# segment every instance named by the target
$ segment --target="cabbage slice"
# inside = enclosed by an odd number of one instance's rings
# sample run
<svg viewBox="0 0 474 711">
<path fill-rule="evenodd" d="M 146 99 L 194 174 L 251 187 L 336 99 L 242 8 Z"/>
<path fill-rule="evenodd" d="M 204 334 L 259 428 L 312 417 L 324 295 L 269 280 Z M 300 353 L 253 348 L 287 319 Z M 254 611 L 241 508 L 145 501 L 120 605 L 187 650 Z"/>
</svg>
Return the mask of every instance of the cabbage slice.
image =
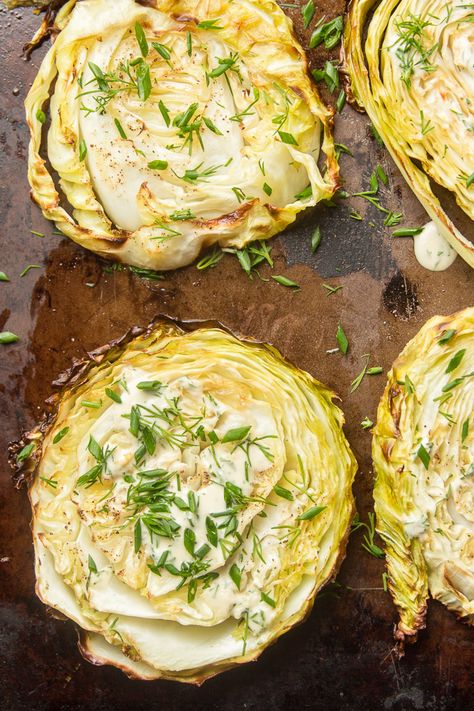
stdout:
<svg viewBox="0 0 474 711">
<path fill-rule="evenodd" d="M 472 59 L 474 36 L 471 5 L 460 1 L 447 3 L 441 0 L 352 0 L 346 24 L 344 46 L 344 58 L 354 102 L 367 112 L 374 126 L 407 182 L 443 236 L 470 266 L 474 266 L 473 231 L 466 229 L 464 235 L 443 208 L 444 198 L 440 202 L 440 187 L 449 193 L 470 220 L 474 219 L 474 115 L 472 98 L 474 94 L 474 69 Z"/>
<path fill-rule="evenodd" d="M 25 103 L 31 135 L 28 173 L 33 196 L 45 215 L 67 236 L 96 253 L 143 268 L 167 270 L 191 263 L 205 246 L 216 245 L 241 248 L 253 240 L 269 238 L 293 222 L 300 211 L 332 196 L 338 184 L 338 169 L 331 129 L 331 112 L 324 105 L 308 75 L 305 54 L 293 35 L 291 23 L 273 0 L 219 1 L 208 5 L 198 2 L 156 2 L 154 7 L 127 0 L 97 0 L 68 3 L 59 11 L 55 23 L 60 31 L 42 63 Z M 47 131 L 47 157 L 60 182 L 57 187 L 39 150 L 46 130 L 45 115 L 49 104 L 51 121 Z"/>
<path fill-rule="evenodd" d="M 257 657 L 263 649 L 307 614 L 319 589 L 334 576 L 343 554 L 354 505 L 351 489 L 356 463 L 342 431 L 343 415 L 332 401 L 333 394 L 308 374 L 287 363 L 273 347 L 242 341 L 220 329 L 202 328 L 186 333 L 174 324 L 160 322 L 131 341 L 104 349 L 67 382 L 47 423 L 26 437 L 36 445 L 33 455 L 21 465 L 34 471 L 30 486 L 38 595 L 47 605 L 70 618 L 81 628 L 81 650 L 95 663 L 111 663 L 138 677 L 200 681 L 233 665 Z"/>
</svg>

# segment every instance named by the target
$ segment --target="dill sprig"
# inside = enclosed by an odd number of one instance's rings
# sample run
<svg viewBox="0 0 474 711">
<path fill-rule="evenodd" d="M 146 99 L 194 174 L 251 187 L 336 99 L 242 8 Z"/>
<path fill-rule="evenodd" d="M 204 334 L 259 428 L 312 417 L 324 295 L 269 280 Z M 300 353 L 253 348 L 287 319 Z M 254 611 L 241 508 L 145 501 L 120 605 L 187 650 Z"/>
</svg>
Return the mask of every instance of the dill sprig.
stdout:
<svg viewBox="0 0 474 711">
<path fill-rule="evenodd" d="M 427 72 L 433 72 L 438 68 L 431 63 L 432 56 L 438 48 L 438 43 L 436 42 L 430 46 L 426 46 L 426 40 L 428 36 L 426 29 L 434 24 L 430 20 L 423 20 L 420 16 L 409 13 L 407 18 L 396 22 L 397 31 L 399 36 L 395 44 L 398 44 L 396 55 L 400 63 L 400 67 L 402 72 L 401 79 L 409 89 L 416 66 Z"/>
</svg>

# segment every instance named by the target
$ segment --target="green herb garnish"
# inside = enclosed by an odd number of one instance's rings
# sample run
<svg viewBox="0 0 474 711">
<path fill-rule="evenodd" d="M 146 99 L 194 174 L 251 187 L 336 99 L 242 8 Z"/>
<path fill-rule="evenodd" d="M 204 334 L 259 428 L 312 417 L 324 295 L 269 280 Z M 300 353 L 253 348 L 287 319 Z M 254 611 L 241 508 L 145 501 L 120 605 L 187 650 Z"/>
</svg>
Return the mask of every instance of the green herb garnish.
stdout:
<svg viewBox="0 0 474 711">
<path fill-rule="evenodd" d="M 340 350 L 343 355 L 346 355 L 349 349 L 349 343 L 344 331 L 341 325 L 339 323 L 336 334 L 336 339 Z"/>
<path fill-rule="evenodd" d="M 67 435 L 70 430 L 70 426 L 67 426 L 63 428 L 58 432 L 57 432 L 53 439 L 53 444 L 57 444 L 58 443 Z"/>
<path fill-rule="evenodd" d="M 14 343 L 18 341 L 19 341 L 19 336 L 9 331 L 4 331 L 0 332 L 0 344 L 1 344 L 5 345 Z"/>
<path fill-rule="evenodd" d="M 272 275 L 271 278 L 279 284 L 285 287 L 297 290 L 298 289 L 300 289 L 300 287 L 297 283 L 286 277 L 282 275 Z"/>
</svg>

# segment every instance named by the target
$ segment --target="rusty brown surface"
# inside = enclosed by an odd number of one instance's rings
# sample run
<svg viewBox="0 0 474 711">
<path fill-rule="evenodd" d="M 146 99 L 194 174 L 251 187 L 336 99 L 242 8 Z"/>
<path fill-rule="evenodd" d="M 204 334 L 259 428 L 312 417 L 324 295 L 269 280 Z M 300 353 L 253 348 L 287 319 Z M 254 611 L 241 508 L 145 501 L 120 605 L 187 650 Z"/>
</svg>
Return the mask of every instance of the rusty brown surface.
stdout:
<svg viewBox="0 0 474 711">
<path fill-rule="evenodd" d="M 246 335 L 274 343 L 290 359 L 339 392 L 347 421 L 346 431 L 361 466 L 354 490 L 362 519 L 372 508 L 371 494 L 373 477 L 370 458 L 370 435 L 359 426 L 365 415 L 373 419 L 385 383 L 383 375 L 366 379 L 352 396 L 348 386 L 363 365 L 362 354 L 371 353 L 371 363 L 387 367 L 426 319 L 437 313 L 448 313 L 474 303 L 473 273 L 459 258 L 447 272 L 435 274 L 423 270 L 414 260 L 411 240 L 393 240 L 382 224 L 383 216 L 354 197 L 349 203 L 366 216 L 362 223 L 349 218 L 348 200 L 336 208 L 319 208 L 309 214 L 296 227 L 274 241 L 275 273 L 284 273 L 302 286 L 294 293 L 273 282 L 249 281 L 232 257 L 225 257 L 215 269 L 199 273 L 194 266 L 167 275 L 162 282 L 146 282 L 128 273 L 104 274 L 102 261 L 55 234 L 29 199 L 26 177 L 28 135 L 22 103 L 46 47 L 35 53 L 28 64 L 21 57 L 21 49 L 39 23 L 28 9 L 9 13 L 1 10 L 0 204 L 2 245 L 0 267 L 12 281 L 0 284 L 0 328 L 15 331 L 21 338 L 18 344 L 0 348 L 1 439 L 0 520 L 0 695 L 3 709 L 73 710 L 178 709 L 308 709 L 335 710 L 369 709 L 449 711 L 471 707 L 473 674 L 473 630 L 462 625 L 438 603 L 430 602 L 427 629 L 399 663 L 391 654 L 395 609 L 382 587 L 383 564 L 362 550 L 360 531 L 352 536 L 338 580 L 342 587 L 320 596 L 307 622 L 284 637 L 257 662 L 224 674 L 196 690 L 168 682 L 132 682 L 115 669 L 93 667 L 79 657 L 73 624 L 51 619 L 35 596 L 29 508 L 26 493 L 14 490 L 6 460 L 7 443 L 37 421 L 54 379 L 77 357 L 124 333 L 131 325 L 145 325 L 160 312 L 184 319 L 215 319 Z M 355 155 L 341 158 L 346 190 L 364 189 L 373 168 L 379 162 L 389 175 L 390 187 L 381 194 L 384 205 L 405 212 L 404 225 L 420 225 L 424 215 L 385 152 L 371 139 L 367 119 L 346 108 L 337 123 L 337 139 L 351 147 Z M 325 353 L 335 346 L 335 331 L 340 321 L 351 343 L 348 357 Z M 309 246 L 310 233 L 318 223 L 324 236 L 319 251 L 313 256 Z M 324 7 L 328 17 L 341 10 L 343 2 L 335 0 Z M 338 293 L 327 297 L 322 284 L 344 285 Z M 41 265 L 20 279 L 19 274 L 27 264 Z M 325 50 L 317 52 L 317 65 L 325 59 Z M 30 234 L 31 228 L 46 234 L 44 239 Z"/>
</svg>

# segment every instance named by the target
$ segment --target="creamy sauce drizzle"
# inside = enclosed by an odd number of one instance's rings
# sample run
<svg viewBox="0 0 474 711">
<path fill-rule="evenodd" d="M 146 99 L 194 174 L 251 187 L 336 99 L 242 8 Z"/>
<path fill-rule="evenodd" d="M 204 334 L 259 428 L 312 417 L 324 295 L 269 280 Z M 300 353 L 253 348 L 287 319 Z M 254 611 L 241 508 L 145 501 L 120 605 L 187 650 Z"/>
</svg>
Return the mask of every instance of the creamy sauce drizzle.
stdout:
<svg viewBox="0 0 474 711">
<path fill-rule="evenodd" d="M 457 253 L 440 233 L 435 223 L 431 220 L 423 228 L 422 232 L 414 236 L 414 250 L 417 261 L 425 268 L 432 271 L 443 271 L 450 267 L 457 257 Z"/>
</svg>

